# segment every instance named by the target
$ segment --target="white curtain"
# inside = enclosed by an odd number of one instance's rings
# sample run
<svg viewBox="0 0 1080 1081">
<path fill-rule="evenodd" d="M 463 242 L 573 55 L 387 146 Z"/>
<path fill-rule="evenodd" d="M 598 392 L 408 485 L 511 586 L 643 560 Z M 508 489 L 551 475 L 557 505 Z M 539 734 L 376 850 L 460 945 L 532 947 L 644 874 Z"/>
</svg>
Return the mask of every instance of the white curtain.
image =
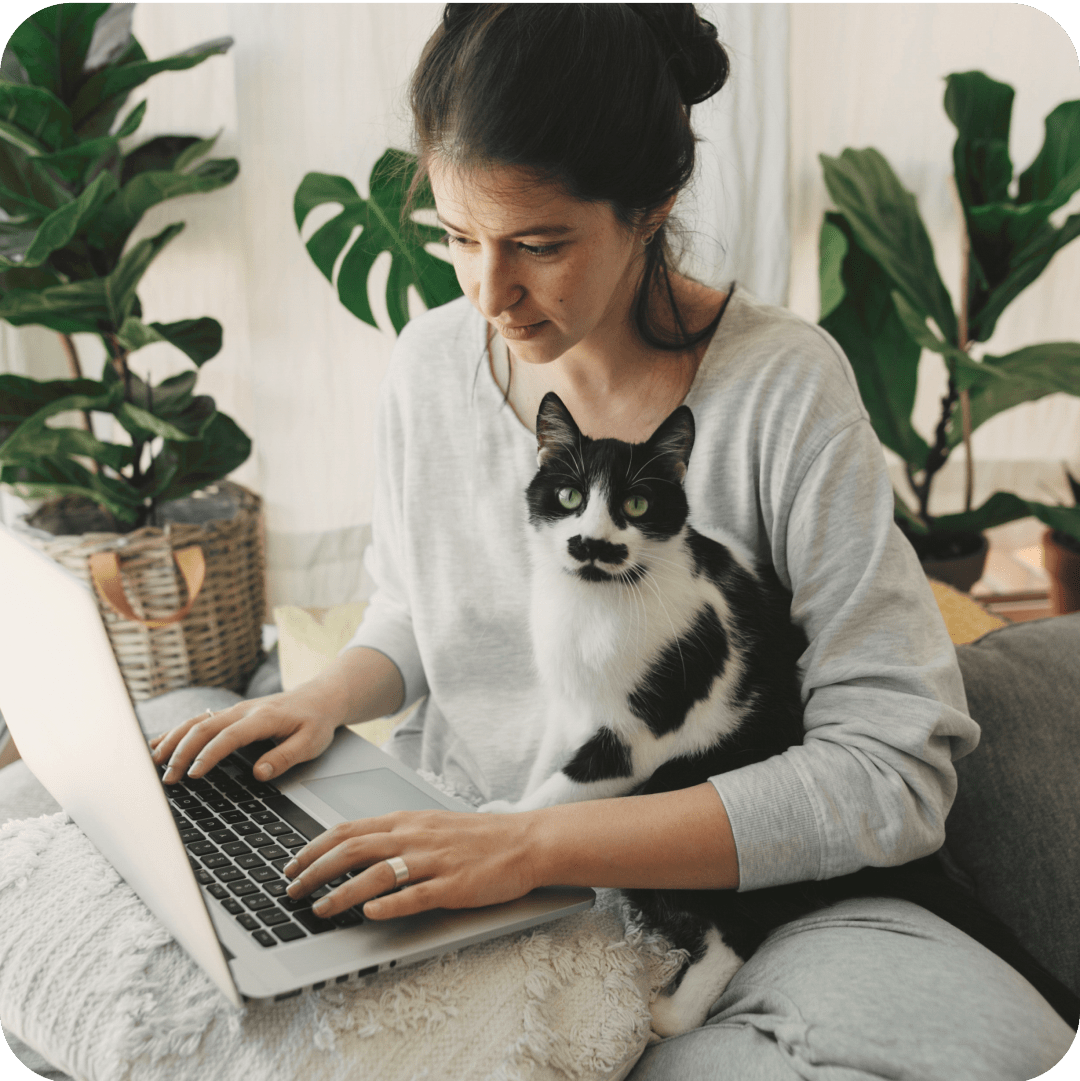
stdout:
<svg viewBox="0 0 1080 1081">
<path fill-rule="evenodd" d="M 1062 101 L 1080 98 L 1080 75 L 1075 47 L 1059 23 L 1027 4 L 791 4 L 791 108 L 792 308 L 811 320 L 818 316 L 817 242 L 824 211 L 828 205 L 818 154 L 838 155 L 845 147 L 877 147 L 890 161 L 904 185 L 916 195 L 946 285 L 956 298 L 959 284 L 961 217 L 952 177 L 951 152 L 956 133 L 942 106 L 946 74 L 977 69 L 1016 88 L 1010 150 L 1017 175 L 1031 162 L 1043 141 L 1043 117 Z M 999 486 L 1042 501 L 1066 498 L 1062 460 L 1080 467 L 1080 399 L 1059 394 L 1014 409 L 987 422 L 974 435 L 976 506 Z M 1059 252 L 1040 279 L 1019 296 L 1000 321 L 992 339 L 979 350 L 1000 355 L 1042 341 L 1080 341 L 1080 241 Z M 915 416 L 916 428 L 931 437 L 946 381 L 943 366 L 934 354 L 923 354 Z M 939 475 L 930 509 L 938 514 L 963 508 L 962 448 Z M 1080 211 L 1080 197 L 1056 216 Z"/>
<path fill-rule="evenodd" d="M 162 133 L 221 134 L 214 155 L 238 157 L 241 176 L 223 191 L 165 202 L 148 213 L 135 240 L 182 219 L 188 226 L 152 266 L 139 290 L 148 319 L 166 321 L 209 314 L 224 324 L 225 348 L 200 372 L 200 386 L 254 438 L 255 452 L 235 478 L 259 491 L 265 500 L 272 603 L 326 604 L 364 598 L 369 587 L 359 559 L 370 534 L 373 418 L 376 393 L 393 347 L 393 333 L 368 327 L 345 310 L 302 246 L 329 211 L 296 232 L 292 196 L 308 170 L 348 176 L 363 194 L 371 167 L 388 146 L 409 146 L 405 92 L 410 71 L 442 10 L 438 4 L 150 4 L 136 6 L 133 30 L 152 59 L 225 34 L 236 38 L 232 50 L 187 72 L 161 73 L 132 96 L 150 102 L 139 139 Z M 1080 96 L 1074 52 L 1062 30 L 1036 10 L 1019 5 L 702 5 L 732 55 L 732 78 L 722 94 L 693 110 L 701 141 L 699 174 L 676 210 L 691 236 L 688 269 L 714 285 L 736 279 L 758 295 L 817 319 L 817 235 L 826 201 L 816 154 L 876 144 L 918 195 L 948 284 L 955 285 L 957 215 L 948 177 L 951 130 L 940 107 L 943 74 L 977 67 L 1018 86 L 1013 157 L 1026 166 L 1041 140 L 1041 118 L 1061 99 Z M 1042 476 L 1056 475 L 1060 458 L 1077 455 L 1077 400 L 1052 399 L 988 424 L 976 437 L 979 456 L 1008 464 L 1041 462 Z M 1080 338 L 1080 307 L 1075 301 L 1080 248 L 1064 252 L 1008 314 L 990 347 L 997 352 L 1039 340 Z M 0 330 L 0 368 L 47 378 L 65 374 L 63 358 L 48 332 Z M 136 359 L 157 380 L 185 366 L 169 346 L 141 350 Z M 97 342 L 78 342 L 90 375 L 101 363 Z M 920 395 L 921 417 L 929 416 L 937 390 L 928 377 Z M 383 328 L 389 327 L 375 290 L 374 303 Z"/>
</svg>

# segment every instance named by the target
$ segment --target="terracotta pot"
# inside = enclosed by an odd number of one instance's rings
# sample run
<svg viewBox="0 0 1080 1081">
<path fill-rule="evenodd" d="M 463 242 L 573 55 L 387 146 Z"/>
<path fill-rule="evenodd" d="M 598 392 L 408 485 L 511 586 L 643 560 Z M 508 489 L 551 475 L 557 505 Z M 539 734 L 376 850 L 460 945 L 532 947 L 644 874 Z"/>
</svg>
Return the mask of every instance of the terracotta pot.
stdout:
<svg viewBox="0 0 1080 1081">
<path fill-rule="evenodd" d="M 985 535 L 979 534 L 979 544 L 976 550 L 963 555 L 941 558 L 921 556 L 920 561 L 926 575 L 966 593 L 982 577 L 985 567 L 988 550 L 988 542 Z"/>
<path fill-rule="evenodd" d="M 1050 598 L 1054 614 L 1063 614 L 1080 610 L 1080 554 L 1057 541 L 1053 530 L 1046 530 L 1043 536 L 1044 566 L 1050 580 Z"/>
</svg>

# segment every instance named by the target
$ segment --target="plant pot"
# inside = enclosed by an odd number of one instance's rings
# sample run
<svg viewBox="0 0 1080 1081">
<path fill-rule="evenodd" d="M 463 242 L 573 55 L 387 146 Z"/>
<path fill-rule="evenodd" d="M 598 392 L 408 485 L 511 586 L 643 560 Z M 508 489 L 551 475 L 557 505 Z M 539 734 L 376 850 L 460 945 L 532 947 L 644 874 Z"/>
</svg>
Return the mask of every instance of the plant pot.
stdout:
<svg viewBox="0 0 1080 1081">
<path fill-rule="evenodd" d="M 924 571 L 928 577 L 945 583 L 963 592 L 967 592 L 983 576 L 988 550 L 988 542 L 984 534 L 971 532 L 933 533 L 927 535 L 907 534 L 918 555 Z"/>
<path fill-rule="evenodd" d="M 37 522 L 58 523 L 62 519 L 42 508 L 14 522 L 12 527 L 28 541 L 92 587 L 119 666 L 133 700 L 139 701 L 191 685 L 224 687 L 241 693 L 263 657 L 262 629 L 265 613 L 265 568 L 262 540 L 260 497 L 240 486 L 223 480 L 198 493 L 159 507 L 158 525 L 144 527 L 125 534 L 105 531 L 57 535 L 38 527 Z M 69 504 L 62 509 L 69 518 L 73 510 Z"/>
<path fill-rule="evenodd" d="M 1050 598 L 1053 611 L 1056 615 L 1080 611 L 1080 544 L 1069 536 L 1048 529 L 1043 535 L 1044 567 L 1048 575 L 1050 584 Z"/>
</svg>

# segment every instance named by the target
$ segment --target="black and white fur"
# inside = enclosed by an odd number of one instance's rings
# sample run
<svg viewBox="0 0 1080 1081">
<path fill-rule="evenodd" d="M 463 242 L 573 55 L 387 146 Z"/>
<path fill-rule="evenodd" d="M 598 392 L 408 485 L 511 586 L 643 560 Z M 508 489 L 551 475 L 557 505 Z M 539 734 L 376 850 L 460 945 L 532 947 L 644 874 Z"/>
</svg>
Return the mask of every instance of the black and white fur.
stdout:
<svg viewBox="0 0 1080 1081">
<path fill-rule="evenodd" d="M 487 804 L 485 811 L 516 811 L 588 799 L 681 789 L 779 753 L 803 739 L 799 659 L 808 642 L 789 614 L 791 599 L 769 567 L 756 567 L 745 553 L 700 534 L 691 526 L 683 483 L 696 433 L 691 409 L 681 405 L 641 445 L 584 436 L 557 394 L 548 393 L 537 417 L 538 470 L 527 490 L 533 561 L 531 621 L 536 662 L 548 699 L 547 721 L 535 766 L 520 802 Z M 1036 981 L 1016 960 L 1035 965 L 1008 933 L 925 860 L 903 868 L 869 869 L 826 882 L 797 884 L 754 891 L 630 890 L 625 893 L 645 924 L 688 952 L 688 963 L 652 1006 L 654 1030 L 664 1037 L 698 1027 L 733 975 L 772 929 L 837 899 L 868 894 L 899 896 L 922 903 L 988 945 Z"/>
</svg>

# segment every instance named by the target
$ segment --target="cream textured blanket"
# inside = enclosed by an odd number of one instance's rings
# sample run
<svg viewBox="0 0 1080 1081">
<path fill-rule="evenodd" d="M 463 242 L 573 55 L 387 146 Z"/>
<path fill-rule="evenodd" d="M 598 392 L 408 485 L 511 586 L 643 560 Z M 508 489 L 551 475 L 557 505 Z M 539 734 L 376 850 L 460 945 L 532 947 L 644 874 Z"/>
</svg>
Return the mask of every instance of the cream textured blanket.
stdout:
<svg viewBox="0 0 1080 1081">
<path fill-rule="evenodd" d="M 613 1081 L 627 1074 L 649 1039 L 648 1001 L 681 963 L 681 954 L 627 924 L 617 893 L 604 891 L 594 909 L 533 931 L 480 944 L 426 963 L 277 1002 L 252 1002 L 239 1012 L 229 1005 L 70 819 L 63 813 L 6 823 L 0 830 L 0 1015 L 9 1029 L 79 1081 L 400 1081 Z"/>
</svg>

